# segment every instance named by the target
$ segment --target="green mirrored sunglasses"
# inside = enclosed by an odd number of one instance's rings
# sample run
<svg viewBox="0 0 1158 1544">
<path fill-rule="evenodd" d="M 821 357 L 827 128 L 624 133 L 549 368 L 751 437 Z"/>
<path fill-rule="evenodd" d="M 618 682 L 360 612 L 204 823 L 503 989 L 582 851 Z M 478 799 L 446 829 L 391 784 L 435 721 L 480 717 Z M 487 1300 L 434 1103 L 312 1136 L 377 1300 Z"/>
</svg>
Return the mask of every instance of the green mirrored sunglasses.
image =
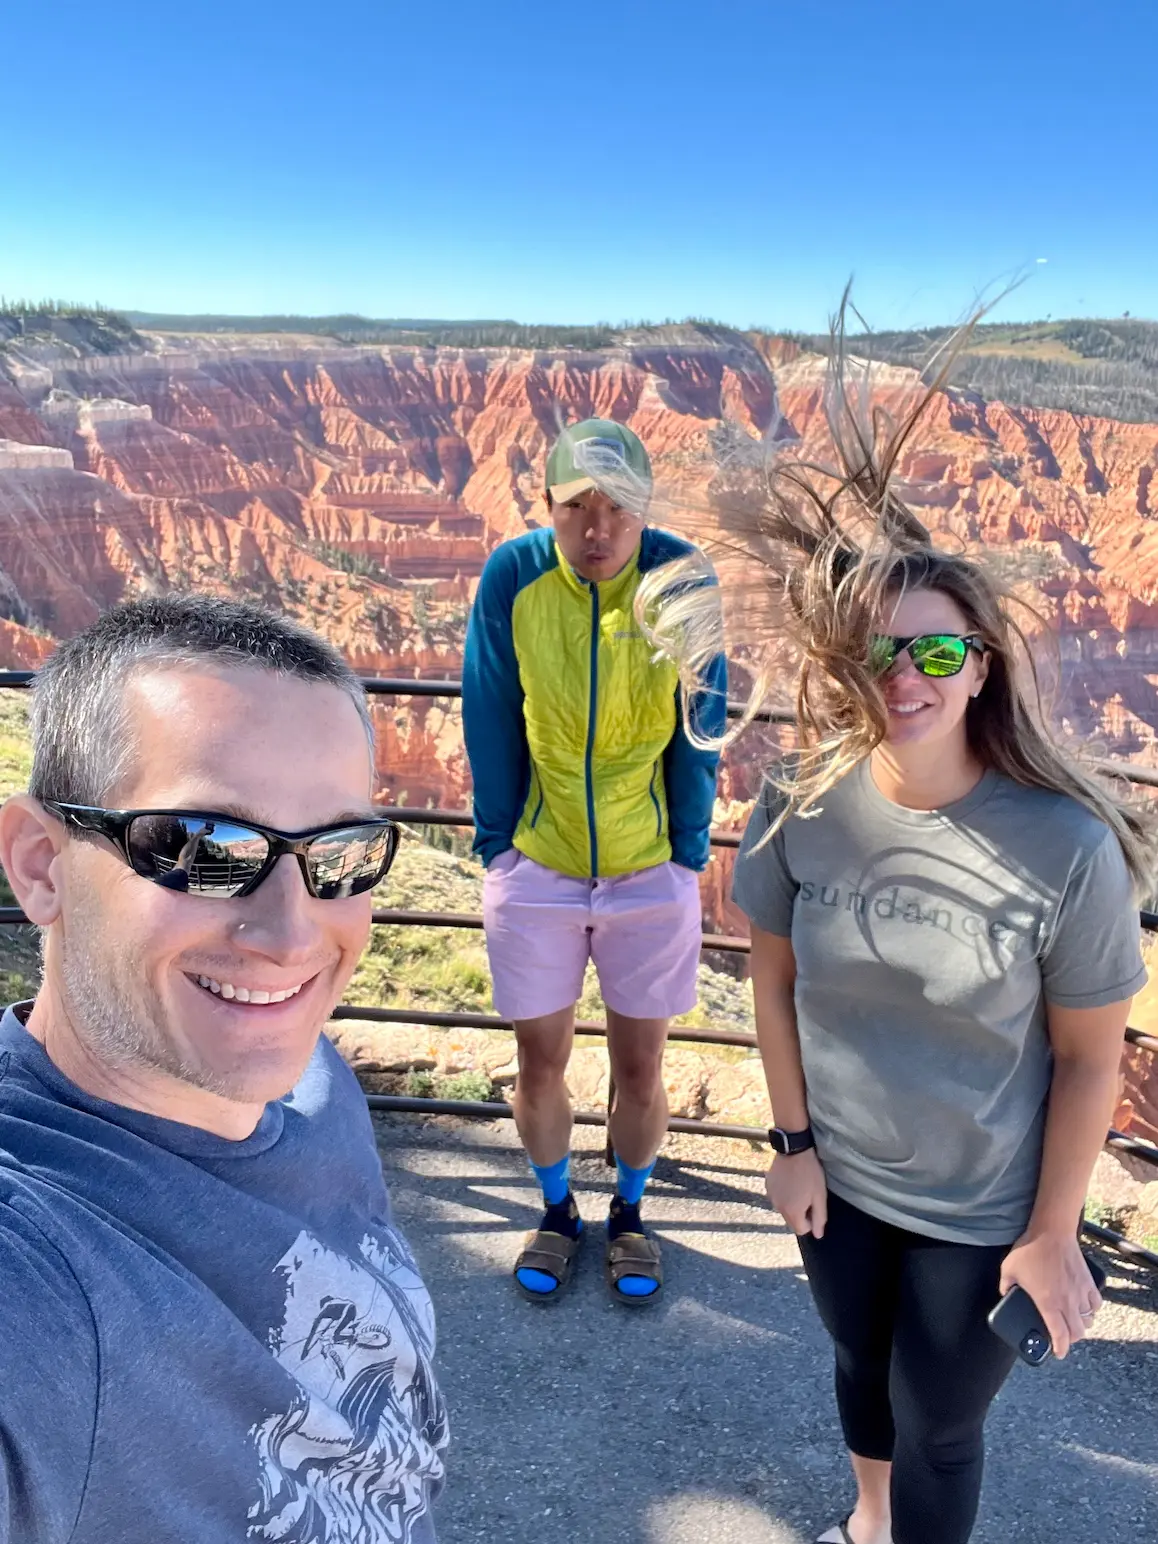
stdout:
<svg viewBox="0 0 1158 1544">
<path fill-rule="evenodd" d="M 882 674 L 891 668 L 900 654 L 907 651 L 915 669 L 923 675 L 936 678 L 952 677 L 960 672 L 971 649 L 982 655 L 986 652 L 981 638 L 974 634 L 964 636 L 940 633 L 908 636 L 876 635 L 872 642 L 870 652 L 871 667 L 875 673 Z"/>
</svg>

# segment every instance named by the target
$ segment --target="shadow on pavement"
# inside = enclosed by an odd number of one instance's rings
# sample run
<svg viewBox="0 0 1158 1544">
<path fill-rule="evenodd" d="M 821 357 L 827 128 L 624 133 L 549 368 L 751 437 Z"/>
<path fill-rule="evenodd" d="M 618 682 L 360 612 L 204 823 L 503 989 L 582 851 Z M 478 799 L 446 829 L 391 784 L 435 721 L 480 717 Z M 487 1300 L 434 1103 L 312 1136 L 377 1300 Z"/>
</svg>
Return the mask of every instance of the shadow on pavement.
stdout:
<svg viewBox="0 0 1158 1544">
<path fill-rule="evenodd" d="M 576 1283 L 565 1299 L 547 1308 L 528 1304 L 513 1291 L 508 1277 L 521 1235 L 538 1219 L 537 1192 L 508 1124 L 381 1121 L 379 1131 L 388 1184 L 439 1311 L 439 1368 L 453 1417 L 450 1479 L 437 1513 L 441 1544 L 804 1544 L 848 1510 L 851 1492 L 832 1395 L 829 1345 L 813 1313 L 794 1240 L 765 1207 L 760 1170 L 715 1161 L 705 1139 L 693 1144 L 699 1157 L 661 1158 L 644 1212 L 663 1242 L 667 1286 L 662 1304 L 636 1312 L 610 1301 L 602 1277 L 602 1227 L 612 1176 L 593 1145 L 575 1159 L 573 1184 L 589 1229 Z M 974 1544 L 1048 1544 L 1078 1538 L 1091 1544 L 1151 1544 L 1158 1532 L 1158 1321 L 1136 1311 L 1158 1308 L 1154 1283 L 1115 1264 L 1103 1316 L 1116 1338 L 1087 1342 L 1064 1364 L 1015 1371 L 990 1417 L 986 1493 Z"/>
</svg>

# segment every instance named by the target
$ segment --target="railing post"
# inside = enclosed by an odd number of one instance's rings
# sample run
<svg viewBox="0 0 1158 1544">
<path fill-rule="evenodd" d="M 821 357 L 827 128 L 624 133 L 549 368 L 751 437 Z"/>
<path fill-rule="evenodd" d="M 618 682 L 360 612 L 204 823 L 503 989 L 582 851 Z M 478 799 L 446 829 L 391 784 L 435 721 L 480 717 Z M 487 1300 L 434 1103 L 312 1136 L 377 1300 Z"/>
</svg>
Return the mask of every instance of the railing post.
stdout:
<svg viewBox="0 0 1158 1544">
<path fill-rule="evenodd" d="M 615 1100 L 615 1082 L 613 1072 L 609 1072 L 609 1080 L 607 1110 L 607 1135 L 605 1147 L 605 1162 L 608 1167 L 615 1167 L 615 1155 L 610 1123 Z"/>
</svg>

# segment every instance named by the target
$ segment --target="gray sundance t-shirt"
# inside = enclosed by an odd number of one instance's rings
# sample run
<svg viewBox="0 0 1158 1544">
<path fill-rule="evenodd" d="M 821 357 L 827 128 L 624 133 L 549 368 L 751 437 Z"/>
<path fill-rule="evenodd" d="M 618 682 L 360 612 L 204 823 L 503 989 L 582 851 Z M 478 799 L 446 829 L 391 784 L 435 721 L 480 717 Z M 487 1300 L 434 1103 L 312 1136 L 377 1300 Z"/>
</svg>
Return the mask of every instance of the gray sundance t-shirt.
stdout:
<svg viewBox="0 0 1158 1544">
<path fill-rule="evenodd" d="M 434 1325 L 430 1298 L 392 1216 L 366 1104 L 352 1072 L 324 1036 L 294 1092 L 268 1105 L 253 1135 L 236 1142 L 91 1098 L 62 1075 L 20 1021 L 23 1007 L 0 1020 L 0 1544 L 240 1544 L 244 1540 L 304 1544 L 435 1544 L 430 1506 L 442 1484 L 447 1415 L 432 1369 Z"/>
<path fill-rule="evenodd" d="M 1128 999 L 1144 984 L 1138 912 L 1120 846 L 1107 826 L 1069 797 L 1025 788 L 991 771 L 966 798 L 935 812 L 915 811 L 892 804 L 876 788 L 866 761 L 826 795 L 818 816 L 790 818 L 773 839 L 756 848 L 779 807 L 779 795 L 769 789 L 752 814 L 734 870 L 734 899 L 757 927 L 791 940 L 797 964 L 796 1009 L 810 1115 L 830 1188 L 865 1212 L 926 1236 L 984 1244 L 1012 1243 L 1028 1222 L 1039 1177 L 1046 1100 L 1053 1067 L 1046 1028 L 1046 1004 L 1089 1009 Z"/>
</svg>

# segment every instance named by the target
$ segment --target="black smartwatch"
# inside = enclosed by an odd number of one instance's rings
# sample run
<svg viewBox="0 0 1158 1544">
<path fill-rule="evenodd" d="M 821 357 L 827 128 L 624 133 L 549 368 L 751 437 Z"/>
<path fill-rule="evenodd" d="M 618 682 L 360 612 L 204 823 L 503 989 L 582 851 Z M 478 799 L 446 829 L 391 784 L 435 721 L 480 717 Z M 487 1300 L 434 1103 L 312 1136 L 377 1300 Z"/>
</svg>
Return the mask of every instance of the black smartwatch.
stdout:
<svg viewBox="0 0 1158 1544">
<path fill-rule="evenodd" d="M 815 1147 L 815 1140 L 810 1126 L 800 1131 L 790 1132 L 780 1127 L 770 1128 L 768 1134 L 773 1151 L 782 1156 L 791 1156 Z"/>
</svg>

